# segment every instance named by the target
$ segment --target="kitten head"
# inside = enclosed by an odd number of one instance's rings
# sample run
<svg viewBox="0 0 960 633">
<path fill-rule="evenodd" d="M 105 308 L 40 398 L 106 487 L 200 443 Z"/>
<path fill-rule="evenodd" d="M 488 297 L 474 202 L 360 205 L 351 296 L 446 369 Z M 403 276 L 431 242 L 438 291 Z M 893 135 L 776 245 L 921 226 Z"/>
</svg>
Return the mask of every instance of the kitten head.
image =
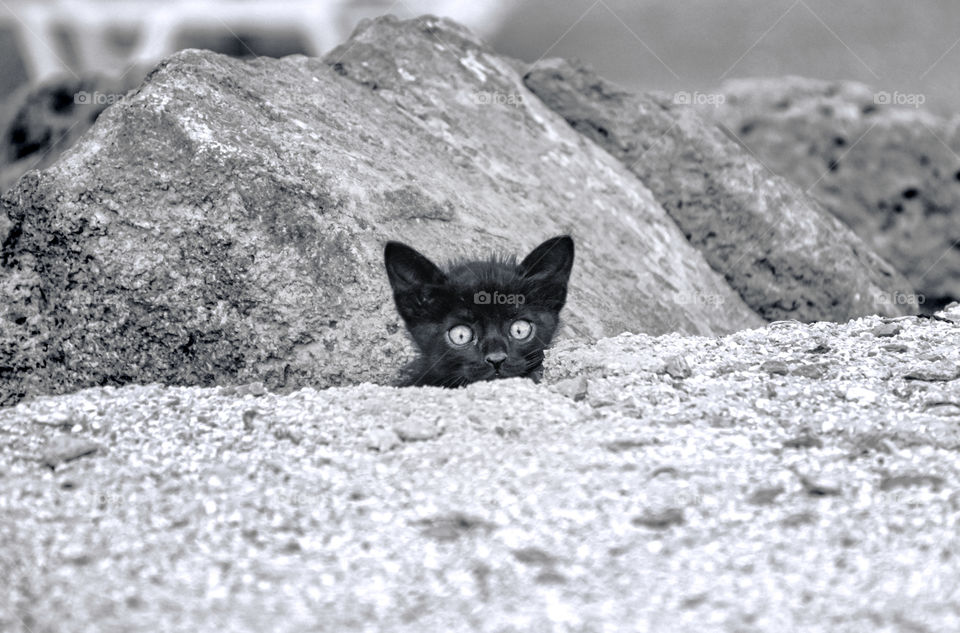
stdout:
<svg viewBox="0 0 960 633">
<path fill-rule="evenodd" d="M 568 235 L 545 241 L 518 264 L 513 257 L 453 263 L 444 271 L 413 248 L 398 242 L 388 242 L 385 249 L 385 264 L 397 309 L 420 353 L 419 357 L 408 370 L 407 384 L 420 385 L 459 386 L 478 381 L 520 376 L 538 380 L 542 370 L 543 351 L 549 346 L 559 324 L 559 314 L 565 303 L 568 281 L 574 258 L 574 243 Z"/>
</svg>

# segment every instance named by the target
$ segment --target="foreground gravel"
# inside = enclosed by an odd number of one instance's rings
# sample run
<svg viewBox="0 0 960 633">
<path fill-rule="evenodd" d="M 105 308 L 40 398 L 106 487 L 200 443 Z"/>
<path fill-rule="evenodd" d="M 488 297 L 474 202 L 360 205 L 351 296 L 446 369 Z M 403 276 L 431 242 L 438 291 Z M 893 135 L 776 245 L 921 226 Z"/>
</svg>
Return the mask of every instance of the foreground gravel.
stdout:
<svg viewBox="0 0 960 633">
<path fill-rule="evenodd" d="M 550 355 L 545 385 L 512 379 L 453 391 L 362 386 L 276 395 L 257 386 L 211 389 L 140 386 L 86 390 L 73 395 L 37 399 L 0 412 L 0 631 L 818 631 L 959 631 L 960 622 L 960 324 L 934 319 L 874 317 L 842 324 L 782 322 L 720 338 L 625 335 L 583 347 L 566 342 Z"/>
</svg>

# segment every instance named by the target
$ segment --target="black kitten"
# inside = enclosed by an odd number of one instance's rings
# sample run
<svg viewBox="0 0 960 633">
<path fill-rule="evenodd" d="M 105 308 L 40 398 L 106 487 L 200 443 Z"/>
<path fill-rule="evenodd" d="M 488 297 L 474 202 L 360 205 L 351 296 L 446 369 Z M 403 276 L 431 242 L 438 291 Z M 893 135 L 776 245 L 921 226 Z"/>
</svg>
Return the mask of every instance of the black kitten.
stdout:
<svg viewBox="0 0 960 633">
<path fill-rule="evenodd" d="M 457 387 L 478 381 L 520 376 L 540 381 L 545 350 L 549 345 L 559 325 L 559 314 L 565 303 L 568 281 L 574 258 L 574 242 L 568 235 L 549 239 L 536 248 L 518 265 L 514 257 L 453 263 L 445 272 L 413 248 L 398 242 L 387 242 L 385 249 L 385 263 L 396 306 L 419 352 L 419 357 L 405 369 L 401 384 Z"/>
</svg>

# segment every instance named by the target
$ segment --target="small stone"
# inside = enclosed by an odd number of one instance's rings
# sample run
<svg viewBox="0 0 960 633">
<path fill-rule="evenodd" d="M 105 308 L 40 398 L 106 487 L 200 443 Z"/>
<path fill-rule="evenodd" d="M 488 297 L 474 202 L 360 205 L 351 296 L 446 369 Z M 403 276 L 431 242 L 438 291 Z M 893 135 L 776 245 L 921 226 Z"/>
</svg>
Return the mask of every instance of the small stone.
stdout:
<svg viewBox="0 0 960 633">
<path fill-rule="evenodd" d="M 787 375 L 789 372 L 789 365 L 783 361 L 777 360 L 771 360 L 765 362 L 760 366 L 760 370 L 772 375 Z"/>
<path fill-rule="evenodd" d="M 689 377 L 692 373 L 690 366 L 682 356 L 674 356 L 667 360 L 663 369 L 662 372 L 676 379 L 683 379 Z"/>
<path fill-rule="evenodd" d="M 682 508 L 669 508 L 662 510 L 649 510 L 640 515 L 634 517 L 630 522 L 635 526 L 640 526 L 655 529 L 666 529 L 672 526 L 683 524 L 685 520 Z"/>
<path fill-rule="evenodd" d="M 367 434 L 366 439 L 366 444 L 368 448 L 382 452 L 386 452 L 400 445 L 402 441 L 395 431 L 387 429 L 374 429 Z"/>
<path fill-rule="evenodd" d="M 755 505 L 769 505 L 773 504 L 777 497 L 785 492 L 784 486 L 774 486 L 757 489 L 748 497 L 748 503 Z"/>
<path fill-rule="evenodd" d="M 799 475 L 801 484 L 809 496 L 836 496 L 842 493 L 839 483 L 823 479 L 815 480 L 809 477 L 803 475 Z"/>
<path fill-rule="evenodd" d="M 874 336 L 879 338 L 896 336 L 902 332 L 902 327 L 896 323 L 883 323 L 873 328 L 871 332 Z"/>
<path fill-rule="evenodd" d="M 849 401 L 854 401 L 863 404 L 867 404 L 875 402 L 878 397 L 877 393 L 869 389 L 858 386 L 848 388 L 844 395 L 845 399 Z"/>
<path fill-rule="evenodd" d="M 587 393 L 588 389 L 588 381 L 586 377 L 580 376 L 579 377 L 562 380 L 553 385 L 553 390 L 575 401 L 579 401 L 583 400 Z"/>
<path fill-rule="evenodd" d="M 298 445 L 302 442 L 304 437 L 302 432 L 297 429 L 287 426 L 282 426 L 274 429 L 274 437 L 278 440 L 288 440 L 293 444 Z"/>
<path fill-rule="evenodd" d="M 882 350 L 894 353 L 903 353 L 909 351 L 909 349 L 906 345 L 898 343 L 890 343 L 892 344 L 887 344 L 881 347 Z"/>
<path fill-rule="evenodd" d="M 404 441 L 423 441 L 432 439 L 437 437 L 442 433 L 442 429 L 434 420 L 427 420 L 420 418 L 408 418 L 394 425 L 394 432 Z"/>
<path fill-rule="evenodd" d="M 945 416 L 960 416 L 960 403 L 945 401 L 930 401 L 924 404 L 924 412 L 932 415 Z"/>
<path fill-rule="evenodd" d="M 935 490 L 939 490 L 944 485 L 945 481 L 942 477 L 934 475 L 929 475 L 907 474 L 909 475 L 888 476 L 884 476 L 881 481 L 880 486 L 880 491 L 887 491 L 899 488 L 923 486 L 930 486 Z"/>
<path fill-rule="evenodd" d="M 806 433 L 787 440 L 783 442 L 783 447 L 791 449 L 822 448 L 823 444 L 819 438 L 809 433 Z"/>
<path fill-rule="evenodd" d="M 911 368 L 903 377 L 908 380 L 915 380 L 935 382 L 938 381 L 951 381 L 960 377 L 960 368 L 954 363 L 943 360 Z"/>
<path fill-rule="evenodd" d="M 811 379 L 818 379 L 823 378 L 826 373 L 824 365 L 820 364 L 804 364 L 792 370 L 790 373 L 792 375 L 805 377 Z"/>
<path fill-rule="evenodd" d="M 247 395 L 251 395 L 255 397 L 259 397 L 267 394 L 267 390 L 262 382 L 254 382 L 244 385 L 238 386 L 236 390 L 236 395 L 242 396 Z"/>
<path fill-rule="evenodd" d="M 91 440 L 80 438 L 70 435 L 58 435 L 50 440 L 45 447 L 42 456 L 42 462 L 47 466 L 53 469 L 59 465 L 94 453 L 102 446 Z"/>
</svg>

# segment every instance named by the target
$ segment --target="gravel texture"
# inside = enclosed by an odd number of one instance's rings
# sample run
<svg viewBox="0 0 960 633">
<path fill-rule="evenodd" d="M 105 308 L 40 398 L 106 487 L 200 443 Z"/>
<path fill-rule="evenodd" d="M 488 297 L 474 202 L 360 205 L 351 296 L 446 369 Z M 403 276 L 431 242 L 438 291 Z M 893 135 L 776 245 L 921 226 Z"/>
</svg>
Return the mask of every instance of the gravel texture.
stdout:
<svg viewBox="0 0 960 633">
<path fill-rule="evenodd" d="M 585 346 L 567 342 L 549 354 L 544 384 L 512 379 L 455 390 L 364 385 L 278 395 L 257 386 L 202 389 L 154 385 L 88 389 L 71 395 L 36 398 L 0 412 L 0 631 L 54 631 L 960 631 L 960 383 L 960 308 L 937 319 L 869 317 L 843 324 L 780 322 L 718 338 L 626 334 Z"/>
</svg>

